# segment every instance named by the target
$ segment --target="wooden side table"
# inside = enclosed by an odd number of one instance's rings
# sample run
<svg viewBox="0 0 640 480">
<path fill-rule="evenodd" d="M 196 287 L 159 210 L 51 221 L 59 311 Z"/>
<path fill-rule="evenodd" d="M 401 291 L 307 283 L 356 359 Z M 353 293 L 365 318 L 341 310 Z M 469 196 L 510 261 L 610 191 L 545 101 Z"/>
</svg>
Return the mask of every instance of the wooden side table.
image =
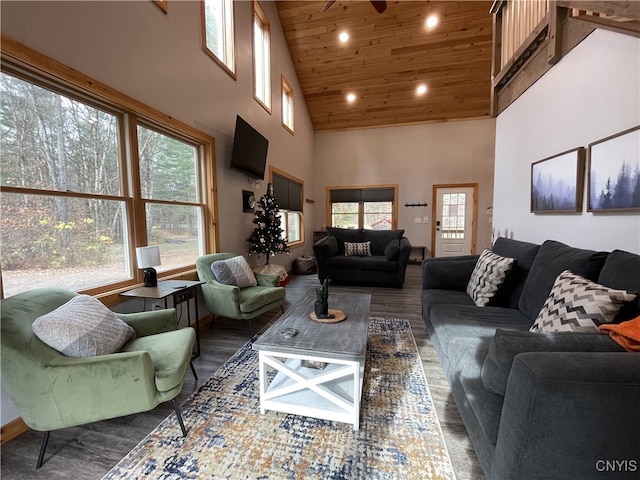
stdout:
<svg viewBox="0 0 640 480">
<path fill-rule="evenodd" d="M 174 280 L 168 280 L 164 281 L 159 281 L 157 287 L 140 287 L 120 293 L 123 296 L 138 298 L 164 300 L 164 309 L 168 308 L 168 298 L 171 297 L 173 301 L 173 307 L 185 302 L 187 306 L 187 318 L 188 326 L 191 326 L 191 313 L 189 300 L 193 299 L 195 306 L 196 351 L 192 358 L 199 356 L 201 351 L 200 342 L 199 324 L 198 301 L 197 287 L 206 282 L 198 281 Z"/>
</svg>

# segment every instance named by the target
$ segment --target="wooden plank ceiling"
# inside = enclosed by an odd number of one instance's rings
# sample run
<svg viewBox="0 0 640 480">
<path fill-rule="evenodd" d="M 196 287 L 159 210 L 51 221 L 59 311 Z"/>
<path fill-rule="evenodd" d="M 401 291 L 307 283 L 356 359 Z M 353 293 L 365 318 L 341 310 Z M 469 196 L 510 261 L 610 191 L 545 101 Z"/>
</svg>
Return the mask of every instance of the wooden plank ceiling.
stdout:
<svg viewBox="0 0 640 480">
<path fill-rule="evenodd" d="M 492 16 L 488 13 L 493 1 L 387 1 L 387 10 L 380 15 L 368 1 L 337 1 L 326 11 L 320 12 L 324 1 L 277 1 L 278 12 L 307 107 L 316 131 L 330 131 L 414 123 L 437 122 L 490 117 L 492 29 Z M 439 24 L 431 30 L 424 25 L 429 15 L 437 15 Z M 342 45 L 337 36 L 344 30 L 350 35 L 349 41 Z M 418 95 L 416 90 L 421 83 L 427 86 L 426 94 Z M 354 93 L 357 99 L 351 104 L 345 100 L 348 93 Z"/>
</svg>

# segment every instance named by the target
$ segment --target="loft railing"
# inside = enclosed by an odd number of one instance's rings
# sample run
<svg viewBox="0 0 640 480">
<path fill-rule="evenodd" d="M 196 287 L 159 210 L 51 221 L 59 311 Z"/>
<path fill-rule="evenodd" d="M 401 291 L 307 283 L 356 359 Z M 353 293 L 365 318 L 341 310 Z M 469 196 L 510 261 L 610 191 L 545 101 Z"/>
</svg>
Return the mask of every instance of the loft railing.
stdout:
<svg viewBox="0 0 640 480">
<path fill-rule="evenodd" d="M 583 0 L 496 0 L 490 11 L 494 15 L 493 30 L 492 84 L 492 115 L 496 115 L 539 78 L 566 53 L 596 28 L 603 28 L 640 37 L 640 1 L 629 0 L 625 1 L 603 0 L 599 1 Z M 532 70 L 525 78 L 520 80 L 513 86 L 515 77 L 525 69 Z M 505 90 L 509 90 L 506 100 L 498 101 L 500 96 Z"/>
</svg>

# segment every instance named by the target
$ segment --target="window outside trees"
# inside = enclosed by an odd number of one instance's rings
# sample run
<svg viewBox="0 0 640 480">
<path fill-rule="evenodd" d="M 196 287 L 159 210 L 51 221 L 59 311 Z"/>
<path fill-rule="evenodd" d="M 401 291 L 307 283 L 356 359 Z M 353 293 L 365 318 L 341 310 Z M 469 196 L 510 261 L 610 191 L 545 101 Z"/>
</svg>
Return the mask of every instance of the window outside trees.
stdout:
<svg viewBox="0 0 640 480">
<path fill-rule="evenodd" d="M 235 78 L 235 48 L 234 25 L 234 9 L 233 0 L 205 0 L 201 2 L 202 8 L 202 36 L 203 50 L 225 69 L 231 76 Z"/>
<path fill-rule="evenodd" d="M 138 273 L 132 253 L 135 247 L 153 243 L 161 246 L 162 271 L 192 267 L 197 257 L 204 249 L 203 219 L 205 208 L 197 175 L 203 163 L 200 147 L 144 126 L 136 128 L 138 152 L 132 152 L 122 134 L 127 122 L 136 124 L 136 115 L 122 113 L 91 101 L 61 94 L 37 84 L 35 79 L 26 80 L 2 71 L 0 75 L 1 107 L 0 118 L 0 166 L 2 171 L 0 198 L 0 256 L 4 297 L 37 287 L 55 285 L 77 291 L 102 290 L 122 284 L 133 284 Z M 147 231 L 147 241 L 134 235 Z M 135 191 L 142 192 L 142 200 L 136 198 Z"/>
<path fill-rule="evenodd" d="M 397 186 L 393 185 L 383 186 L 351 187 L 329 187 L 327 193 L 331 206 L 331 226 L 339 228 L 357 229 L 362 228 L 372 230 L 390 230 L 396 228 L 397 220 Z"/>
</svg>

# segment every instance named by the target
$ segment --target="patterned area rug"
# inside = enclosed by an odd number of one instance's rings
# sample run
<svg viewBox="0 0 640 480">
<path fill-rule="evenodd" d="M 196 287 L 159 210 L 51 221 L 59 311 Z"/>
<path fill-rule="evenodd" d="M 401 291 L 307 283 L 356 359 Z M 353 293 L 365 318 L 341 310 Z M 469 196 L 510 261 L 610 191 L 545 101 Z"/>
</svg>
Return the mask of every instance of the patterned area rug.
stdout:
<svg viewBox="0 0 640 480">
<path fill-rule="evenodd" d="M 248 342 L 231 358 L 195 393 L 182 406 L 188 437 L 181 437 L 175 414 L 169 416 L 107 474 L 104 479 L 298 479 L 455 479 L 454 474 L 426 381 L 411 328 L 408 320 L 370 318 L 368 348 L 362 397 L 360 430 L 354 431 L 352 425 L 269 411 L 262 415 L 259 409 L 258 356 Z"/>
</svg>

